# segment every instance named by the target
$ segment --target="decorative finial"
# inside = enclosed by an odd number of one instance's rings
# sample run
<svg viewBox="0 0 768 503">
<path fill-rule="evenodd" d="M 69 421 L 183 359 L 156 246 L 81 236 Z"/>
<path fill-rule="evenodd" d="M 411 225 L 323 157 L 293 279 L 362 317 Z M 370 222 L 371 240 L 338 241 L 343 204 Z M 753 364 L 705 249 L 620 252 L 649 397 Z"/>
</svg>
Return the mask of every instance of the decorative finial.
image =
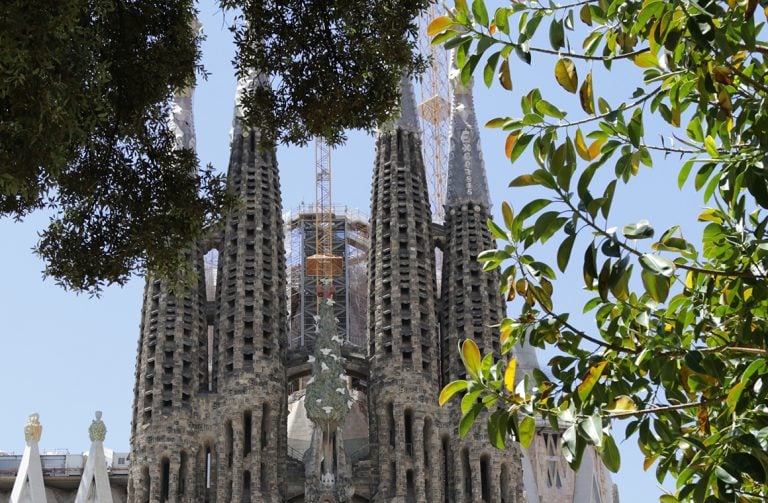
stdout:
<svg viewBox="0 0 768 503">
<path fill-rule="evenodd" d="M 39 442 L 42 434 L 42 426 L 39 420 L 39 414 L 34 413 L 29 416 L 28 421 L 24 428 L 26 442 Z"/>
<path fill-rule="evenodd" d="M 102 411 L 95 411 L 95 418 L 92 422 L 88 430 L 89 432 L 90 439 L 92 442 L 97 441 L 103 442 L 105 438 L 107 430 L 105 424 L 101 419 L 102 415 Z"/>
</svg>

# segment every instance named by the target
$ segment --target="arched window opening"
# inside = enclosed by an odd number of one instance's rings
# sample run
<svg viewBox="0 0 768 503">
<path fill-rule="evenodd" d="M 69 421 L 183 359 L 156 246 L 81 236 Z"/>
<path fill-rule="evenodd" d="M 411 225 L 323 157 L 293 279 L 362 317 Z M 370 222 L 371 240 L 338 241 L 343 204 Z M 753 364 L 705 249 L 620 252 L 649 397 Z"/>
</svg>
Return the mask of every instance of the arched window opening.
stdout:
<svg viewBox="0 0 768 503">
<path fill-rule="evenodd" d="M 432 430 L 432 423 L 431 418 L 426 417 L 424 422 L 422 439 L 423 443 L 423 465 L 428 468 L 431 466 L 430 449 Z M 429 495 L 433 495 L 432 479 L 430 470 L 425 470 L 425 478 L 424 482 L 425 494 Z"/>
<path fill-rule="evenodd" d="M 413 456 L 413 414 L 410 409 L 406 409 L 404 415 L 404 426 L 405 446 L 406 452 L 409 456 Z"/>
<path fill-rule="evenodd" d="M 442 451 L 442 478 L 444 499 L 445 503 L 449 503 L 451 499 L 450 495 L 451 495 L 449 480 L 449 476 L 451 463 L 450 456 L 450 450 L 448 437 L 444 436 L 441 443 Z"/>
<path fill-rule="evenodd" d="M 168 458 L 163 458 L 161 461 L 161 488 L 160 501 L 163 502 L 168 501 L 170 494 L 169 488 L 170 484 L 170 462 Z"/>
<path fill-rule="evenodd" d="M 268 404 L 264 403 L 262 408 L 261 429 L 261 448 L 263 449 L 267 446 L 269 442 L 270 418 L 270 409 Z"/>
<path fill-rule="evenodd" d="M 268 492 L 268 479 L 267 468 L 265 463 L 260 463 L 260 488 L 262 493 Z"/>
<path fill-rule="evenodd" d="M 509 471 L 507 464 L 502 464 L 500 472 L 500 503 L 511 503 L 509 492 L 510 488 Z"/>
<path fill-rule="evenodd" d="M 251 503 L 251 472 L 247 470 L 243 472 L 243 486 L 242 503 Z"/>
<path fill-rule="evenodd" d="M 464 479 L 464 486 L 465 498 L 468 502 L 472 500 L 472 475 L 468 451 L 465 447 L 462 451 L 462 475 Z"/>
<path fill-rule="evenodd" d="M 390 496 L 394 498 L 397 494 L 397 466 L 396 462 L 390 462 L 390 479 L 391 477 Z"/>
<path fill-rule="evenodd" d="M 481 490 L 481 495 L 483 502 L 490 503 L 491 498 L 490 475 L 490 464 L 489 459 L 487 455 L 482 455 L 480 461 Z"/>
<path fill-rule="evenodd" d="M 389 443 L 391 447 L 395 447 L 395 426 L 394 411 L 394 407 L 393 403 L 389 403 L 387 407 L 388 416 L 387 427 L 389 438 Z"/>
<path fill-rule="evenodd" d="M 245 456 L 249 455 L 252 449 L 252 414 L 250 410 L 244 411 L 243 422 L 244 429 L 243 446 L 243 455 Z"/>
<path fill-rule="evenodd" d="M 185 451 L 180 452 L 179 474 L 178 487 L 178 496 L 184 496 L 186 489 L 186 480 L 187 476 L 188 464 L 187 455 Z"/>
<path fill-rule="evenodd" d="M 234 450 L 233 445 L 233 428 L 232 421 L 228 420 L 226 424 L 225 433 L 225 451 L 227 455 L 227 466 L 231 468 L 233 463 L 233 452 Z"/>
<path fill-rule="evenodd" d="M 144 466 L 142 469 L 142 475 L 141 479 L 143 484 L 142 489 L 143 499 L 143 503 L 150 503 L 150 495 L 151 479 L 148 466 Z"/>
<path fill-rule="evenodd" d="M 407 470 L 406 475 L 406 503 L 415 503 L 416 500 L 415 493 L 414 475 L 412 470 Z"/>
<path fill-rule="evenodd" d="M 206 446 L 205 451 L 205 485 L 206 489 L 211 489 L 212 485 L 212 455 L 210 446 Z"/>
</svg>

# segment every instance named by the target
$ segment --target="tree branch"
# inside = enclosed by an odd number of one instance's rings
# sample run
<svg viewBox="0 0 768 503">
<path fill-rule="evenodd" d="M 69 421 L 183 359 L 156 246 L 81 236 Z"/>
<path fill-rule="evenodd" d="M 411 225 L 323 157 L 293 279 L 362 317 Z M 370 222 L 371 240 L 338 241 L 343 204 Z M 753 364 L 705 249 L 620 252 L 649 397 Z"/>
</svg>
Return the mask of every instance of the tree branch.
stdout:
<svg viewBox="0 0 768 503">
<path fill-rule="evenodd" d="M 702 400 L 702 401 L 671 405 L 657 405 L 650 408 L 640 410 L 615 412 L 609 414 L 608 418 L 620 418 L 637 416 L 649 414 L 656 414 L 671 411 L 699 407 L 710 403 L 715 400 Z"/>
</svg>

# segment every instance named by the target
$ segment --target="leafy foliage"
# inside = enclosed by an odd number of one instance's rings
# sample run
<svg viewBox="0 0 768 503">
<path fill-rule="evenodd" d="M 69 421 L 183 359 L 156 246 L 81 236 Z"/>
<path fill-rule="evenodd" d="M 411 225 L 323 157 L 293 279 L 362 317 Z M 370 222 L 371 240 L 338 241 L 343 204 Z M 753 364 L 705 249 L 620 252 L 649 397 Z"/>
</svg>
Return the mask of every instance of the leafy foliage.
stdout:
<svg viewBox="0 0 768 503">
<path fill-rule="evenodd" d="M 433 42 L 455 49 L 463 80 L 480 68 L 488 86 L 497 75 L 502 88 L 512 89 L 513 64 L 522 72 L 530 65 L 552 68 L 555 82 L 575 96 L 577 118 L 535 89 L 522 96 L 519 116 L 493 118 L 487 125 L 508 131 L 505 153 L 514 164 L 525 151 L 530 153 L 536 168 L 511 180 L 510 187 L 541 187 L 551 196 L 528 202 L 516 213 L 504 202 L 502 223 L 490 222 L 499 247 L 480 255 L 486 269 L 501 268 L 504 295 L 523 300 L 520 315 L 501 324 L 501 341 L 505 355 L 519 342 L 540 347 L 555 346 L 562 352 L 549 362 L 551 378 L 539 370 L 511 390 L 504 376 L 505 360 L 477 366 L 471 340 L 462 344 L 469 379 L 449 384 L 440 396 L 441 404 L 457 393 L 473 394 L 489 407 L 502 404 L 488 419 L 490 441 L 499 446 L 499 428 L 526 445 L 537 414 L 564 428 L 562 451 L 571 466 L 578 467 L 587 444 L 595 445 L 608 469 L 618 470 L 620 462 L 613 429 L 624 422 L 626 437 L 636 437 L 648 468 L 654 464 L 659 481 L 670 473 L 677 481 L 675 493 L 662 496 L 661 501 L 764 501 L 768 495 L 768 385 L 768 298 L 767 273 L 768 177 L 765 164 L 768 147 L 768 78 L 765 58 L 768 46 L 760 37 L 764 24 L 756 1 L 625 0 L 583 0 L 563 5 L 517 2 L 488 14 L 483 0 L 461 1 L 447 15 L 432 21 Z M 617 182 L 630 184 L 642 168 L 669 156 L 679 157 L 679 186 L 701 192 L 708 207 L 697 217 L 705 226 L 700 242 L 685 239 L 679 225 L 658 233 L 647 220 L 625 223 L 619 231 L 611 219 Z M 556 269 L 535 257 L 539 245 L 557 239 L 556 267 L 563 273 L 579 268 L 586 289 L 595 295 L 583 308 L 594 316 L 594 327 L 581 327 L 555 306 Z M 594 91 L 601 74 L 591 66 L 603 64 L 610 79 L 630 65 L 642 72 L 642 85 L 621 104 L 613 106 Z M 655 143 L 651 124 L 674 130 L 675 142 Z M 549 48 L 538 41 L 548 20 Z M 461 431 L 479 415 L 468 409 Z"/>
<path fill-rule="evenodd" d="M 8 0 L 0 9 L 0 215 L 20 219 L 35 209 L 50 208 L 54 213 L 48 228 L 42 232 L 37 251 L 47 263 L 46 273 L 68 288 L 96 292 L 105 284 L 126 282 L 132 271 L 145 268 L 170 277 L 186 265 L 182 250 L 203 234 L 205 225 L 218 215 L 226 200 L 222 182 L 208 169 L 198 170 L 194 152 L 175 149 L 173 134 L 168 129 L 170 92 L 192 85 L 199 59 L 198 36 L 192 26 L 194 11 L 190 0 L 163 1 L 139 0 L 130 2 L 70 0 L 32 2 Z"/>
<path fill-rule="evenodd" d="M 298 0 L 221 0 L 222 7 L 240 10 L 239 21 L 233 29 L 239 50 L 236 62 L 240 73 L 246 75 L 252 72 L 267 78 L 272 85 L 252 89 L 245 94 L 244 105 L 248 124 L 262 127 L 265 132 L 264 140 L 304 144 L 315 136 L 326 138 L 331 145 L 344 141 L 344 129 L 371 129 L 388 117 L 396 108 L 398 97 L 398 84 L 404 71 L 411 73 L 423 68 L 424 60 L 414 51 L 416 31 L 415 17 L 429 4 L 429 0 L 340 0 L 317 2 Z"/>
</svg>

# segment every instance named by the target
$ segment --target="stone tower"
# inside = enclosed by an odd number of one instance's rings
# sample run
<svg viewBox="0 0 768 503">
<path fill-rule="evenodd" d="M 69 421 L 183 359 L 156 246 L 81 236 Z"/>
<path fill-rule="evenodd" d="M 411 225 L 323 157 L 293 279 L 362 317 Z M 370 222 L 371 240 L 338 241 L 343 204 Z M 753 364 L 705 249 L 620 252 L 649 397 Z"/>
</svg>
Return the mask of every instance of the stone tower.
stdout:
<svg viewBox="0 0 768 503">
<path fill-rule="evenodd" d="M 442 384 L 467 377 L 458 350 L 459 341 L 469 338 L 475 341 L 483 353 L 494 352 L 498 359 L 500 352 L 498 324 L 503 317 L 504 309 L 503 302 L 499 295 L 499 275 L 497 270 L 485 274 L 476 258 L 480 252 L 495 247 L 486 221 L 490 216 L 490 201 L 471 89 L 471 83 L 467 86 L 461 85 L 458 75 L 452 79 L 453 95 L 449 164 L 444 230 L 445 241 L 440 309 Z M 453 480 L 448 501 L 463 503 L 480 502 L 523 502 L 520 450 L 516 445 L 503 452 L 490 447 L 482 423 L 477 425 L 464 440 L 458 440 L 456 435 L 450 436 L 450 450 L 453 457 L 448 462 L 452 467 Z M 451 424 L 458 424 L 461 415 L 458 405 L 455 401 L 448 408 Z"/>
<path fill-rule="evenodd" d="M 281 501 L 285 461 L 285 378 L 282 349 L 286 336 L 285 262 L 279 181 L 274 149 L 261 149 L 258 130 L 241 128 L 239 105 L 235 107 L 227 185 L 242 203 L 226 217 L 223 228 L 206 245 L 217 249 L 220 257 L 215 303 L 207 301 L 202 259 L 203 243 L 187 253 L 199 282 L 174 293 L 162 281 L 150 278 L 146 284 L 137 362 L 132 431 L 132 453 L 128 499 L 132 502 L 178 501 Z M 178 119 L 191 118 L 191 95 L 175 99 L 174 115 L 179 143 L 189 148 L 194 146 L 193 128 Z M 255 84 L 252 79 L 239 82 L 238 97 L 246 86 Z"/>
<path fill-rule="evenodd" d="M 401 110 L 398 119 L 383 126 L 377 137 L 371 203 L 371 235 L 369 261 L 369 327 L 371 459 L 373 501 L 431 501 L 439 490 L 437 463 L 429 459 L 436 451 L 436 394 L 439 390 L 438 345 L 436 308 L 435 264 L 431 214 L 414 97 L 410 80 L 404 76 L 401 82 Z"/>
<path fill-rule="evenodd" d="M 261 148 L 259 130 L 240 126 L 239 96 L 246 86 L 259 85 L 253 78 L 240 82 L 231 141 L 231 154 L 227 178 L 229 190 L 240 198 L 240 205 L 226 217 L 219 251 L 214 338 L 215 358 L 212 365 L 216 407 L 212 439 L 219 448 L 217 455 L 217 501 L 281 501 L 283 475 L 285 454 L 285 371 L 283 365 L 283 345 L 287 336 L 286 326 L 285 270 L 281 197 L 275 150 Z"/>
<path fill-rule="evenodd" d="M 186 252 L 192 271 L 201 280 L 173 292 L 169 285 L 157 278 L 148 278 L 145 286 L 137 358 L 131 433 L 133 454 L 130 470 L 129 498 L 136 502 L 154 501 L 190 491 L 186 477 L 191 467 L 193 451 L 180 446 L 194 445 L 194 433 L 190 427 L 195 412 L 192 406 L 194 396 L 200 391 L 208 388 L 208 358 L 205 309 L 205 291 L 202 279 L 202 257 L 199 246 L 195 246 Z M 192 89 L 175 96 L 173 110 L 173 125 L 179 147 L 194 148 L 195 139 L 192 118 Z"/>
<path fill-rule="evenodd" d="M 342 259 L 343 273 L 318 286 L 306 263 L 317 250 L 315 208 L 302 211 L 284 227 L 275 150 L 261 148 L 259 131 L 241 125 L 240 95 L 258 80 L 250 77 L 238 83 L 227 184 L 240 201 L 208 238 L 186 252 L 197 281 L 175 291 L 158 278 L 147 279 L 137 360 L 128 491 L 129 503 L 304 503 L 525 503 L 524 485 L 531 503 L 559 494 L 560 501 L 590 501 L 571 497 L 592 486 L 594 469 L 580 483 L 551 468 L 556 460 L 557 432 L 537 432 L 536 445 L 546 445 L 523 459 L 516 444 L 502 453 L 490 447 L 481 423 L 463 440 L 457 438 L 460 413 L 457 402 L 440 409 L 436 401 L 444 383 L 464 377 L 457 342 L 470 337 L 486 352 L 499 350 L 497 325 L 505 310 L 498 295 L 499 273 L 483 273 L 476 255 L 494 245 L 486 225 L 491 207 L 470 88 L 455 83 L 445 225 L 433 224 L 411 80 L 402 78 L 400 116 L 381 127 L 376 142 L 369 225 L 359 214 L 333 214 L 334 255 Z M 180 147 L 194 148 L 190 92 L 175 97 L 174 130 Z M 442 296 L 436 290 L 435 246 L 443 248 Z M 532 351 L 515 350 L 522 373 L 537 365 Z M 290 265 L 290 289 L 286 279 L 286 260 Z"/>
</svg>

